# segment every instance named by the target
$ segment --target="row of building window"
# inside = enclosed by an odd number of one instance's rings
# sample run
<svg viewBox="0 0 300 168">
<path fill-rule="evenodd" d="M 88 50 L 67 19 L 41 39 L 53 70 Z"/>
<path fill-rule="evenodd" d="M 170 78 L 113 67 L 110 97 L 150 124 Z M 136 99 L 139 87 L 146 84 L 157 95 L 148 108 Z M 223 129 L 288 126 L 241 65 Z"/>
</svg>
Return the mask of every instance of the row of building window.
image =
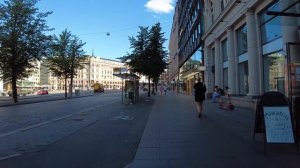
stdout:
<svg viewBox="0 0 300 168">
<path fill-rule="evenodd" d="M 285 92 L 284 83 L 285 79 L 284 75 L 285 63 L 283 52 L 282 53 L 282 49 L 278 51 L 274 51 L 269 54 L 263 55 L 263 76 L 264 90 L 267 91 L 275 90 L 283 93 Z M 273 9 L 278 9 L 278 2 L 261 12 L 259 16 L 260 20 L 261 39 L 262 45 L 266 45 L 277 39 L 282 38 L 282 28 L 279 17 L 273 17 L 265 13 L 271 8 Z M 238 77 L 239 87 L 238 85 L 240 95 L 246 95 L 249 91 L 249 83 L 248 79 L 249 75 L 248 62 L 246 59 L 245 61 L 238 63 Z M 247 53 L 248 49 L 247 42 L 247 25 L 243 25 L 238 29 L 236 31 L 236 39 L 237 41 L 236 45 L 237 51 L 237 56 Z M 227 41 L 226 39 L 221 42 L 221 46 L 223 61 L 224 62 L 228 61 L 227 48 Z M 223 72 L 223 85 L 228 87 L 228 68 L 224 65 Z"/>
</svg>

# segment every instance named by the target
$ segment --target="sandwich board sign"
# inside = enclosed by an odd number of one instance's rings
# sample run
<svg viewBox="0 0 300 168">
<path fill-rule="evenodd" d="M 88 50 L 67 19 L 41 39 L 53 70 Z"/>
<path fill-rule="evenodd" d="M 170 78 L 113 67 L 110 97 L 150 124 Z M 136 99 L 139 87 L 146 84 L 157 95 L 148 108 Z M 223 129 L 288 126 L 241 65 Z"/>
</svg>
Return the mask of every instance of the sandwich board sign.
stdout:
<svg viewBox="0 0 300 168">
<path fill-rule="evenodd" d="M 295 136 L 294 121 L 293 115 L 291 111 L 291 107 L 288 98 L 283 94 L 279 92 L 273 91 L 269 91 L 271 92 L 267 92 L 260 96 L 257 102 L 254 127 L 253 140 L 255 140 L 255 133 L 264 133 L 264 150 L 266 155 L 266 144 L 295 144 L 297 147 L 297 152 L 299 155 L 299 147 L 298 143 L 297 136 Z"/>
<path fill-rule="evenodd" d="M 283 107 L 269 106 L 270 107 L 265 106 L 264 108 L 263 106 L 263 113 L 265 125 L 266 142 L 269 143 L 295 143 L 295 140 L 293 130 L 292 122 L 289 107 L 287 106 Z"/>
</svg>

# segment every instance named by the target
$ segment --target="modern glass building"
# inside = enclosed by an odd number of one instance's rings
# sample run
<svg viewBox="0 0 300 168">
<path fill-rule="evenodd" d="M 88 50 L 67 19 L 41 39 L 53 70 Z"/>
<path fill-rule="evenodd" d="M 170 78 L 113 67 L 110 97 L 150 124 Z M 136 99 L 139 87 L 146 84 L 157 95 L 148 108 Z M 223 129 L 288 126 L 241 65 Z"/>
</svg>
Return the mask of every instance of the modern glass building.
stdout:
<svg viewBox="0 0 300 168">
<path fill-rule="evenodd" d="M 173 53 L 170 58 L 174 57 L 174 60 L 176 57 L 176 62 L 178 70 L 176 75 L 171 78 L 175 84 L 177 82 L 178 89 L 181 93 L 192 94 L 192 89 L 195 82 L 198 77 L 204 79 L 204 62 L 203 57 L 202 42 L 201 37 L 203 33 L 203 16 L 201 11 L 203 11 L 203 0 L 177 0 L 176 8 L 173 22 L 173 26 L 170 40 L 170 44 L 176 44 L 176 47 L 170 47 L 170 53 Z M 174 63 L 173 68 L 176 66 Z"/>
</svg>

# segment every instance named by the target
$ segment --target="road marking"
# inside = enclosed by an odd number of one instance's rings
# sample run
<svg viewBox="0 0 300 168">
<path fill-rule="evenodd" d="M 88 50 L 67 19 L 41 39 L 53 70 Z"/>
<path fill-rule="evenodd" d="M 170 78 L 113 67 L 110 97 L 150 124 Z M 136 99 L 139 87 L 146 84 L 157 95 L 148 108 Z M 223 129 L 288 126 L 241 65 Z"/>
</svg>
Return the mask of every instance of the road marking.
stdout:
<svg viewBox="0 0 300 168">
<path fill-rule="evenodd" d="M 39 127 L 55 122 L 69 118 L 75 115 L 76 115 L 88 112 L 100 107 L 104 107 L 106 105 L 97 105 L 99 106 L 92 107 L 79 111 L 80 112 L 70 114 L 60 117 L 46 121 L 45 121 L 41 123 L 35 124 L 22 128 L 12 131 L 1 134 L 0 133 L 0 138 L 1 138 L 11 135 L 21 132 L 23 132 Z"/>
<path fill-rule="evenodd" d="M 19 129 L 19 131 L 23 132 L 31 129 L 45 125 L 50 123 L 52 121 L 46 121 L 44 122 L 32 125 Z"/>
<path fill-rule="evenodd" d="M 51 120 L 51 122 L 55 122 L 68 118 L 73 116 L 74 115 L 76 114 L 74 113 L 72 114 L 71 114 L 57 118 Z"/>
<path fill-rule="evenodd" d="M 0 134 L 0 138 L 8 136 L 16 133 L 20 131 L 16 130 L 14 131 L 13 131 L 6 133 Z"/>
<path fill-rule="evenodd" d="M 64 116 L 53 119 L 40 123 L 32 125 L 22 128 L 12 131 L 6 133 L 0 134 L 0 138 L 1 138 L 11 135 L 21 132 L 23 132 L 39 127 L 55 122 L 69 118 L 75 115 L 76 115 L 88 112 L 100 107 L 102 107 L 112 104 L 116 102 L 119 102 L 117 101 L 113 101 L 104 105 L 99 105 L 82 110 L 76 113 L 69 114 Z"/>
<path fill-rule="evenodd" d="M 134 118 L 134 117 L 127 115 L 119 115 L 121 116 L 114 117 L 109 120 L 126 120 L 124 121 L 129 120 L 133 120 Z"/>
<path fill-rule="evenodd" d="M 0 161 L 8 159 L 19 156 L 22 154 L 20 153 L 16 153 L 14 154 L 2 157 L 0 157 Z"/>
</svg>

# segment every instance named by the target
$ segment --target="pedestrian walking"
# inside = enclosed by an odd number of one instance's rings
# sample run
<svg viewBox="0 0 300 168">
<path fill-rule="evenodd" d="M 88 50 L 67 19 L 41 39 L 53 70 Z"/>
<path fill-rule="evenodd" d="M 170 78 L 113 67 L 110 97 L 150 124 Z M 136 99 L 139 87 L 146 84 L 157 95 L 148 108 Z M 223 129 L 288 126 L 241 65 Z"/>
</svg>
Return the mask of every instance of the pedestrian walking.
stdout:
<svg viewBox="0 0 300 168">
<path fill-rule="evenodd" d="M 166 96 L 167 90 L 167 86 L 164 86 L 164 93 Z"/>
<path fill-rule="evenodd" d="M 199 80 L 201 79 L 198 79 L 196 84 L 194 85 L 195 93 L 195 98 L 196 106 L 198 114 L 198 117 L 201 118 L 203 109 L 203 102 L 205 99 L 206 86 Z"/>
<path fill-rule="evenodd" d="M 161 84 L 160 89 L 161 96 L 163 94 L 164 90 L 165 89 L 163 84 Z"/>
</svg>

